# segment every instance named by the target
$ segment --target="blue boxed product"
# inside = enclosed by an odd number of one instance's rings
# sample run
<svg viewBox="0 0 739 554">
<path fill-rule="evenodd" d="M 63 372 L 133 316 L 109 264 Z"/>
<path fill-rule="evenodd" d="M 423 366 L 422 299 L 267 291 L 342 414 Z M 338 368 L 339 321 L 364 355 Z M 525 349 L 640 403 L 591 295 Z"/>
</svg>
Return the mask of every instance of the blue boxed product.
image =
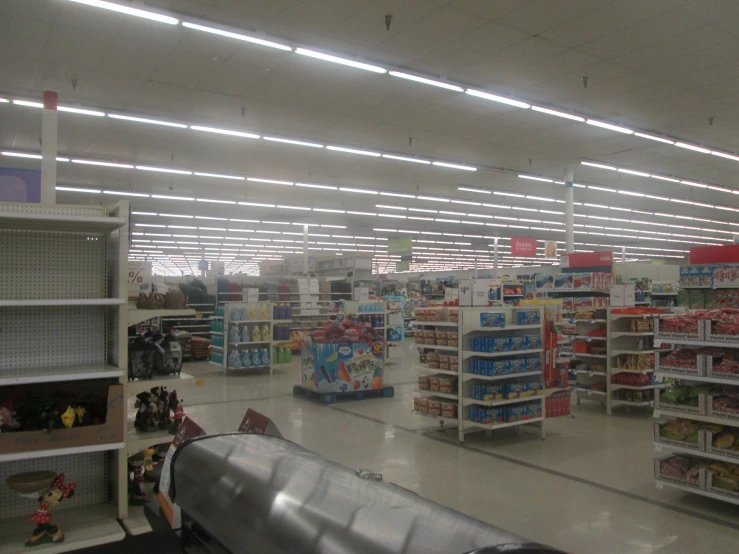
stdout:
<svg viewBox="0 0 739 554">
<path fill-rule="evenodd" d="M 511 373 L 511 366 L 510 364 L 511 360 L 496 360 L 490 362 L 491 370 L 487 375 L 491 376 L 503 375 Z"/>
<path fill-rule="evenodd" d="M 477 352 L 479 352 L 479 339 L 477 338 L 472 338 L 471 341 L 471 350 Z"/>
<path fill-rule="evenodd" d="M 484 312 L 480 314 L 480 326 L 485 327 L 502 328 L 506 326 L 505 317 L 505 313 L 497 312 Z"/>
<path fill-rule="evenodd" d="M 482 387 L 481 397 L 480 400 L 490 401 L 503 400 L 503 385 L 488 385 Z"/>
<path fill-rule="evenodd" d="M 516 321 L 518 325 L 536 325 L 540 324 L 540 312 L 537 310 L 520 310 L 516 312 Z"/>
<path fill-rule="evenodd" d="M 537 289 L 549 289 L 553 288 L 553 283 L 554 279 L 553 275 L 549 274 L 535 274 L 535 285 Z"/>
<path fill-rule="evenodd" d="M 521 351 L 527 349 L 527 343 L 526 336 L 514 336 L 509 338 L 510 350 L 513 351 Z"/>
<path fill-rule="evenodd" d="M 542 367 L 541 358 L 537 356 L 532 357 L 524 358 L 526 366 L 526 371 L 532 372 L 533 371 L 541 371 Z"/>
<path fill-rule="evenodd" d="M 520 398 L 524 397 L 529 389 L 529 383 L 509 383 L 504 386 L 503 394 L 505 399 L 513 399 Z"/>
<path fill-rule="evenodd" d="M 488 339 L 488 352 L 505 352 L 511 350 L 510 337 L 496 337 Z"/>
<path fill-rule="evenodd" d="M 510 373 L 516 374 L 517 373 L 523 373 L 529 371 L 528 366 L 526 362 L 526 358 L 517 358 L 509 360 Z"/>
<path fill-rule="evenodd" d="M 526 335 L 526 348 L 524 348 L 528 350 L 541 349 L 542 347 L 542 339 L 540 335 Z"/>
<path fill-rule="evenodd" d="M 479 423 L 478 408 L 474 407 L 470 407 L 470 416 L 472 421 L 478 423 Z"/>
</svg>

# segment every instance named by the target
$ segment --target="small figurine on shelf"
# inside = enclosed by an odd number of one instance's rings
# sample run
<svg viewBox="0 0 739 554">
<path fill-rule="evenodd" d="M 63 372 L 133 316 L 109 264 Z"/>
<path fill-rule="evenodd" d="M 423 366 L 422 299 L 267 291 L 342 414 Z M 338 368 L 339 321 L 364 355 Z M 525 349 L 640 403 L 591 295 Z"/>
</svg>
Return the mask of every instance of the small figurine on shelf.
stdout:
<svg viewBox="0 0 739 554">
<path fill-rule="evenodd" d="M 62 424 L 65 428 L 70 428 L 74 425 L 76 418 L 76 412 L 72 406 L 68 406 L 66 410 L 61 414 L 61 418 Z"/>
<path fill-rule="evenodd" d="M 169 408 L 174 414 L 169 429 L 169 434 L 175 434 L 178 428 L 182 422 L 185 416 L 183 406 L 183 400 L 178 399 L 176 389 L 170 393 L 169 397 L 170 403 Z"/>
<path fill-rule="evenodd" d="M 144 471 L 145 460 L 141 452 L 139 454 L 132 456 L 128 459 L 128 492 L 129 502 L 134 505 L 141 505 L 145 504 L 150 500 L 146 491 L 143 485 L 144 481 Z"/>
<path fill-rule="evenodd" d="M 147 431 L 152 430 L 153 424 L 153 406 L 151 393 L 147 392 L 142 392 L 137 395 L 135 405 L 137 411 L 134 422 L 135 428 L 141 431 Z"/>
<path fill-rule="evenodd" d="M 48 511 L 51 507 L 55 507 L 63 500 L 69 498 L 73 495 L 76 488 L 76 483 L 64 484 L 65 475 L 61 473 L 54 480 L 48 488 L 42 492 L 39 498 L 39 507 L 36 512 L 29 518 L 38 525 L 32 535 L 26 542 L 24 546 L 29 547 L 49 543 L 57 544 L 64 541 L 64 534 L 59 526 L 51 524 L 52 516 Z"/>
</svg>

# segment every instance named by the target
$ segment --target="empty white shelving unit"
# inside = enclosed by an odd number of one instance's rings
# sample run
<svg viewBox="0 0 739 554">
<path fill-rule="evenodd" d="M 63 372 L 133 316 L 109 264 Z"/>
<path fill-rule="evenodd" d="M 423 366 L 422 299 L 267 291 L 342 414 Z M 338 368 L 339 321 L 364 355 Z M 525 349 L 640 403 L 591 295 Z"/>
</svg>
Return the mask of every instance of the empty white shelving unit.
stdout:
<svg viewBox="0 0 739 554">
<path fill-rule="evenodd" d="M 64 543 L 39 547 L 41 552 L 64 552 L 121 540 L 125 534 L 117 520 L 127 516 L 127 472 L 125 450 L 125 408 L 127 311 L 125 307 L 127 292 L 126 270 L 128 253 L 129 213 L 128 202 L 123 201 L 109 207 L 0 203 L 0 352 L 0 387 L 21 387 L 25 392 L 52 382 L 54 387 L 97 386 L 108 391 L 108 413 L 105 424 L 97 427 L 94 439 L 75 441 L 68 429 L 38 432 L 58 439 L 26 440 L 30 433 L 3 432 L 4 442 L 0 457 L 0 553 L 21 551 L 34 526 L 27 518 L 38 507 L 36 502 L 19 496 L 3 483 L 9 476 L 27 471 L 48 470 L 65 474 L 67 482 L 77 482 L 75 495 L 52 510 L 54 522 L 60 524 L 66 536 Z"/>
</svg>

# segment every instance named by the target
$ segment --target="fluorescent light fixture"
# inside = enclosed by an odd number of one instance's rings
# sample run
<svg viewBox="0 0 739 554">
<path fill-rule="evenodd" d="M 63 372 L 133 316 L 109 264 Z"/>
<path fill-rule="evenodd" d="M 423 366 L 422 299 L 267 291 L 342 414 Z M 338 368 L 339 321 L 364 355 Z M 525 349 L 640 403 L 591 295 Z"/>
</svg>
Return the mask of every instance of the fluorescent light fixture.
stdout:
<svg viewBox="0 0 739 554">
<path fill-rule="evenodd" d="M 323 185 L 304 183 L 295 183 L 295 185 L 301 187 L 314 188 L 332 190 L 336 190 L 339 188 L 334 186 Z"/>
<path fill-rule="evenodd" d="M 614 189 L 592 185 L 588 185 L 587 188 L 589 189 L 602 191 L 607 192 L 616 192 L 616 190 Z"/>
<path fill-rule="evenodd" d="M 0 96 L 0 103 L 9 103 L 10 101 L 8 99 L 2 98 Z"/>
<path fill-rule="evenodd" d="M 553 183 L 553 180 L 551 179 L 534 176 L 519 174 L 518 177 L 520 178 L 539 181 Z"/>
<path fill-rule="evenodd" d="M 204 177 L 224 179 L 239 180 L 244 180 L 245 178 L 241 176 L 228 175 L 216 174 L 208 173 L 194 172 L 194 175 Z"/>
<path fill-rule="evenodd" d="M 679 183 L 684 184 L 690 186 L 694 186 L 700 188 L 706 188 L 709 186 L 704 184 L 685 180 L 683 180 Z"/>
<path fill-rule="evenodd" d="M 98 194 L 102 191 L 97 189 L 92 189 L 80 188 L 70 187 L 56 186 L 54 190 L 73 192 L 89 193 L 93 193 Z"/>
<path fill-rule="evenodd" d="M 724 187 L 719 187 L 710 185 L 706 185 L 708 189 L 716 191 L 725 193 L 729 193 L 731 192 L 730 189 L 728 189 Z"/>
<path fill-rule="evenodd" d="M 479 193 L 484 194 L 492 194 L 492 192 L 486 190 L 474 188 L 464 187 L 458 187 L 458 190 L 469 192 Z"/>
<path fill-rule="evenodd" d="M 72 164 L 73 163 L 91 165 L 110 167 L 119 168 L 126 168 L 130 169 L 135 167 L 132 165 L 107 162 L 97 161 L 91 160 L 71 159 Z"/>
<path fill-rule="evenodd" d="M 654 175 L 654 174 L 650 177 L 660 180 L 677 183 L 680 183 L 680 180 L 669 177 L 667 177 L 659 175 Z"/>
<path fill-rule="evenodd" d="M 370 194 L 377 195 L 378 193 L 377 191 L 347 187 L 340 187 L 339 190 L 342 191 L 358 193 L 365 194 Z"/>
<path fill-rule="evenodd" d="M 33 101 L 17 100 L 13 100 L 13 104 L 27 107 L 42 108 L 43 108 L 43 103 Z"/>
<path fill-rule="evenodd" d="M 407 219 L 415 220 L 430 221 L 434 221 L 434 219 L 432 218 L 423 217 L 415 216 L 408 216 Z"/>
<path fill-rule="evenodd" d="M 381 205 L 379 204 L 375 207 L 387 209 L 399 210 L 404 211 L 408 209 L 406 207 L 402 207 L 386 205 Z"/>
<path fill-rule="evenodd" d="M 252 133 L 209 127 L 195 125 L 191 125 L 190 129 L 199 131 L 238 137 L 245 138 L 255 139 L 259 139 L 260 136 Z"/>
<path fill-rule="evenodd" d="M 685 204 L 692 205 L 693 203 L 694 202 L 680 199 L 671 198 L 670 201 L 672 202 L 681 203 Z"/>
<path fill-rule="evenodd" d="M 279 205 L 275 206 L 278 208 L 285 209 L 299 210 L 306 211 L 311 211 L 311 208 L 305 207 L 294 206 L 284 205 Z"/>
<path fill-rule="evenodd" d="M 634 132 L 633 130 L 623 127 L 604 122 L 599 121 L 590 119 L 587 119 L 586 123 L 595 126 L 614 131 L 626 134 L 633 134 Z"/>
<path fill-rule="evenodd" d="M 634 135 L 643 138 L 663 143 L 670 144 L 675 144 L 675 142 L 671 140 L 664 138 L 652 135 L 650 135 L 638 132 L 635 132 Z"/>
<path fill-rule="evenodd" d="M 504 97 L 472 89 L 468 89 L 464 92 L 470 95 L 488 100 L 493 101 L 520 108 L 527 109 L 531 107 L 531 105 L 527 103 Z"/>
<path fill-rule="evenodd" d="M 632 196 L 643 197 L 646 195 L 641 193 L 624 190 L 618 190 L 617 192 L 620 194 L 628 195 Z"/>
<path fill-rule="evenodd" d="M 711 151 L 711 154 L 717 156 L 736 161 L 739 161 L 739 156 L 734 155 L 718 151 Z"/>
<path fill-rule="evenodd" d="M 370 151 L 354 149 L 350 148 L 335 146 L 327 146 L 326 148 L 329 150 L 341 152 L 348 153 L 363 155 L 373 157 L 379 157 L 382 155 L 379 153 Z"/>
<path fill-rule="evenodd" d="M 626 173 L 627 174 L 645 177 L 650 177 L 650 174 L 638 171 L 620 168 L 619 167 L 618 172 Z"/>
<path fill-rule="evenodd" d="M 417 196 L 416 198 L 420 200 L 434 201 L 437 202 L 450 202 L 450 200 L 445 198 L 426 196 Z"/>
<path fill-rule="evenodd" d="M 496 191 L 495 190 L 494 195 L 508 196 L 510 197 L 525 198 L 525 195 L 500 191 Z"/>
<path fill-rule="evenodd" d="M 387 196 L 405 198 L 410 198 L 412 199 L 417 197 L 415 195 L 398 193 L 384 192 L 380 192 L 379 194 L 383 196 Z"/>
<path fill-rule="evenodd" d="M 62 106 L 58 106 L 58 112 L 64 112 L 85 115 L 100 117 L 104 117 L 106 114 L 103 112 L 98 111 L 79 108 L 70 107 Z"/>
<path fill-rule="evenodd" d="M 468 201 L 458 200 L 451 200 L 451 203 L 467 205 L 473 205 L 478 206 L 483 205 L 479 202 Z"/>
<path fill-rule="evenodd" d="M 178 170 L 166 168 L 153 167 L 149 166 L 136 166 L 136 170 L 143 170 L 148 171 L 168 173 L 186 175 L 192 175 L 192 172 L 184 170 Z"/>
<path fill-rule="evenodd" d="M 152 194 L 151 196 L 152 198 L 165 199 L 173 200 L 190 201 L 194 201 L 194 198 L 190 197 L 183 197 L 164 195 L 158 195 Z"/>
<path fill-rule="evenodd" d="M 256 182 L 280 185 L 291 186 L 295 183 L 284 181 L 267 179 L 257 178 L 248 177 L 247 180 L 252 182 Z"/>
<path fill-rule="evenodd" d="M 12 157 L 26 158 L 33 159 L 42 159 L 42 156 L 39 154 L 32 154 L 12 152 L 7 151 L 3 151 L 1 155 Z"/>
<path fill-rule="evenodd" d="M 585 118 L 571 114 L 550 109 L 532 105 L 531 110 L 571 120 L 581 122 L 585 122 Z"/>
<path fill-rule="evenodd" d="M 134 16 L 171 25 L 176 25 L 180 22 L 178 19 L 168 16 L 127 6 L 117 4 L 101 0 L 70 0 L 70 1 L 90 6 L 104 9 L 120 13 Z"/>
<path fill-rule="evenodd" d="M 149 194 L 118 191 L 110 190 L 104 190 L 102 194 L 119 195 L 135 197 L 147 197 L 151 196 Z"/>
<path fill-rule="evenodd" d="M 236 204 L 236 202 L 235 201 L 223 200 L 214 199 L 200 198 L 196 198 L 197 201 L 202 202 L 212 203 L 231 204 Z"/>
<path fill-rule="evenodd" d="M 617 171 L 616 167 L 591 162 L 581 161 L 581 165 L 584 165 L 608 170 Z"/>
<path fill-rule="evenodd" d="M 682 148 L 687 149 L 706 154 L 710 154 L 711 150 L 687 143 L 679 142 L 675 142 L 675 146 Z"/>
<path fill-rule="evenodd" d="M 296 140 L 273 137 L 263 136 L 264 140 L 282 143 L 294 145 L 301 146 L 316 148 L 325 148 L 322 144 L 306 142 Z"/>
<path fill-rule="evenodd" d="M 458 86 L 413 75 L 396 71 L 389 71 L 389 74 L 392 76 L 401 78 L 409 80 L 458 92 L 462 92 L 465 90 L 463 88 Z"/>
<path fill-rule="evenodd" d="M 182 21 L 182 26 L 190 29 L 197 30 L 251 43 L 278 49 L 285 51 L 292 51 L 291 47 L 271 41 L 228 31 L 212 27 L 205 26 L 190 22 L 186 22 Z"/>
<path fill-rule="evenodd" d="M 435 166 L 470 171 L 477 171 L 477 168 L 469 166 L 462 165 L 445 162 L 434 161 L 433 164 Z"/>
<path fill-rule="evenodd" d="M 157 215 L 157 213 L 151 212 L 144 212 L 132 211 L 134 212 L 130 212 L 134 215 L 138 215 L 155 216 Z"/>
<path fill-rule="evenodd" d="M 390 214 L 378 213 L 377 216 L 382 217 L 388 217 L 393 218 L 406 219 L 406 216 L 402 215 L 394 214 Z"/>
<path fill-rule="evenodd" d="M 430 165 L 432 163 L 429 161 L 416 158 L 398 156 L 394 155 L 382 154 L 383 159 L 384 158 L 415 163 Z"/>
<path fill-rule="evenodd" d="M 365 70 L 376 73 L 383 74 L 387 73 L 386 69 L 381 67 L 339 57 L 302 48 L 296 48 L 295 51 L 298 54 L 338 64 Z"/>
<path fill-rule="evenodd" d="M 171 122 L 146 118 L 130 116 L 118 114 L 114 114 L 108 113 L 108 117 L 115 119 L 137 122 L 152 124 L 156 125 L 172 127 L 179 128 L 187 128 L 187 125 Z"/>
<path fill-rule="evenodd" d="M 329 209 L 319 208 L 314 208 L 313 211 L 331 213 L 342 213 L 340 214 L 347 213 L 343 210 Z"/>
</svg>

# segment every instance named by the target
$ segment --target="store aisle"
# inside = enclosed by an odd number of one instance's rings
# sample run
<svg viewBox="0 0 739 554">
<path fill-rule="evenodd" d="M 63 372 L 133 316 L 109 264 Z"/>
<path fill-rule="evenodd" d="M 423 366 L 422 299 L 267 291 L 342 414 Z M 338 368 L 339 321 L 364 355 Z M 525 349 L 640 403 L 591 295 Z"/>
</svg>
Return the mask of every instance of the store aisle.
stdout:
<svg viewBox="0 0 739 554">
<path fill-rule="evenodd" d="M 292 388 L 300 379 L 297 356 L 292 364 L 276 368 L 274 375 L 223 371 L 207 363 L 188 363 L 185 370 L 203 381 L 201 385 L 182 388 L 187 413 L 209 432 L 234 431 L 248 407 L 270 416 L 286 437 L 324 456 L 352 467 L 365 467 L 383 473 L 385 479 L 465 513 L 540 542 L 578 553 L 726 552 L 737 543 L 739 508 L 671 490 L 658 491 L 654 488 L 651 413 L 635 411 L 607 417 L 598 404 L 586 402 L 572 410 L 576 417 L 549 420 L 546 441 L 522 428 L 497 433 L 490 439 L 482 432 L 468 436 L 464 446 L 458 445 L 456 430 L 439 431 L 434 421 L 411 413 L 413 391 L 420 366 L 410 340 L 404 347 L 405 357 L 389 366 L 389 383 L 395 386 L 396 398 L 341 402 L 327 407 L 292 395 Z"/>
</svg>

